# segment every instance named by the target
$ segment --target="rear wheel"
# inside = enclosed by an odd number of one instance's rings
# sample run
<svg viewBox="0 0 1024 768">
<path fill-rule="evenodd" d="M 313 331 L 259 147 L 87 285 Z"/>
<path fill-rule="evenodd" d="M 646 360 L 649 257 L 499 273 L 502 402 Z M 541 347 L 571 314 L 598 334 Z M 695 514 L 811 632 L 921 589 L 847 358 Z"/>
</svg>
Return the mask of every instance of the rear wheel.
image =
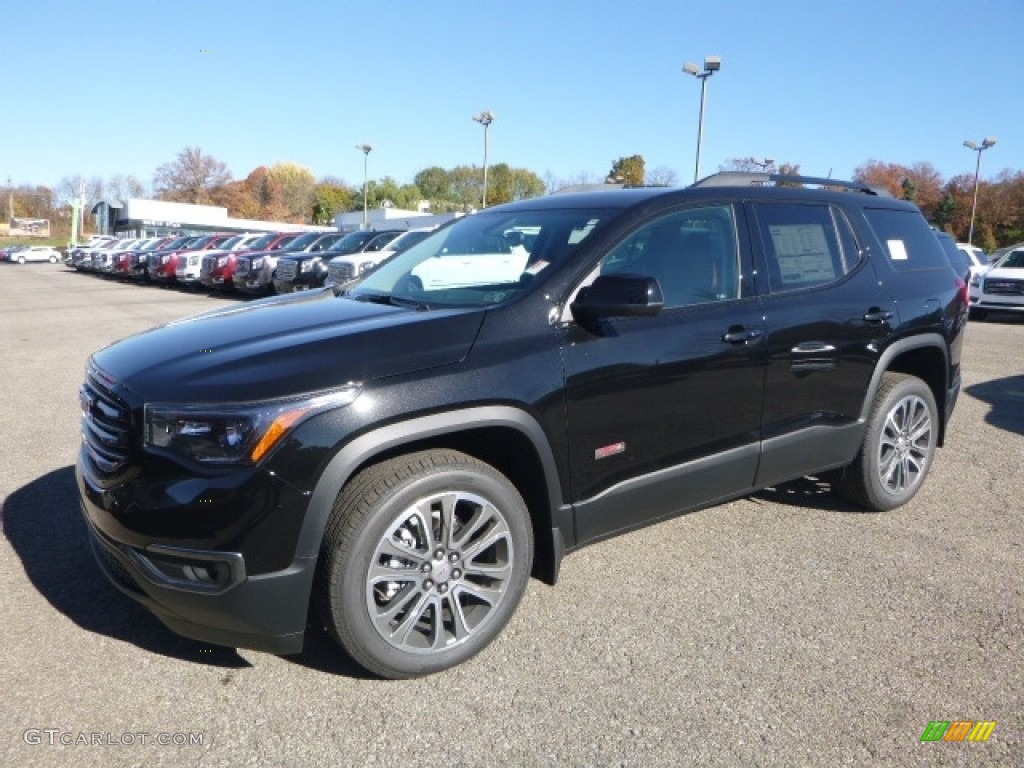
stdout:
<svg viewBox="0 0 1024 768">
<path fill-rule="evenodd" d="M 874 399 L 867 429 L 859 452 L 854 461 L 843 470 L 838 483 L 839 491 L 854 503 L 874 511 L 886 511 L 907 503 L 920 489 L 931 466 L 936 446 L 938 423 L 937 407 L 932 392 L 922 380 L 908 374 L 886 373 Z"/>
<path fill-rule="evenodd" d="M 345 488 L 336 501 L 322 544 L 317 587 L 317 607 L 327 629 L 358 663 L 385 678 L 409 678 L 441 671 L 467 660 L 489 644 L 509 620 L 524 593 L 532 562 L 532 531 L 525 502 L 510 481 L 492 467 L 460 452 L 434 449 L 396 458 L 363 470 Z"/>
</svg>

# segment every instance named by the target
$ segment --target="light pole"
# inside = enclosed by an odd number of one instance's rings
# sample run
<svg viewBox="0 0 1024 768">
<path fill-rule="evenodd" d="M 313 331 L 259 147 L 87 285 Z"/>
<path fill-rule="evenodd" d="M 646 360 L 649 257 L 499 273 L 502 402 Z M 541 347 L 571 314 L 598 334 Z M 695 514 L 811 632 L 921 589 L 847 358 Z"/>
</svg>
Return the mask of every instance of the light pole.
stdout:
<svg viewBox="0 0 1024 768">
<path fill-rule="evenodd" d="M 706 92 L 706 79 L 721 69 L 721 56 L 706 56 L 703 71 L 699 70 L 698 65 L 688 62 L 684 64 L 683 71 L 696 77 L 701 80 L 701 98 L 698 131 L 694 182 L 698 181 L 699 177 L 704 115 Z"/>
<path fill-rule="evenodd" d="M 496 116 L 489 110 L 485 110 L 472 117 L 473 120 L 481 124 L 484 128 L 484 149 L 483 172 L 483 187 L 481 209 L 486 207 L 488 168 L 489 128 Z"/>
<path fill-rule="evenodd" d="M 973 233 L 977 204 L 981 154 L 985 150 L 995 145 L 997 140 L 993 137 L 987 137 L 979 145 L 972 141 L 968 140 L 963 142 L 963 146 L 977 153 L 972 209 L 969 232 L 968 242 L 973 246 Z"/>
<path fill-rule="evenodd" d="M 363 220 L 362 229 L 367 231 L 368 227 L 368 156 L 373 148 L 371 144 L 356 145 L 356 149 L 364 153 L 364 184 L 363 195 L 364 199 L 363 214 Z"/>
</svg>

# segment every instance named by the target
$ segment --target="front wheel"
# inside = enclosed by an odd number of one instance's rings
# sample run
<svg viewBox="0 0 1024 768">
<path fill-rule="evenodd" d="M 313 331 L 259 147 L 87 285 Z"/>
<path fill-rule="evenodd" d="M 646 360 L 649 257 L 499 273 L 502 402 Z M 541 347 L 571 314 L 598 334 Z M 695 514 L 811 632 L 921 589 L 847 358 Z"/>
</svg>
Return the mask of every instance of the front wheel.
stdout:
<svg viewBox="0 0 1024 768">
<path fill-rule="evenodd" d="M 921 487 L 932 463 L 936 446 L 938 423 L 938 412 L 932 392 L 922 380 L 908 374 L 886 373 L 875 396 L 866 432 L 855 460 L 842 471 L 838 484 L 839 491 L 851 501 L 872 511 L 887 511 L 907 503 Z"/>
<path fill-rule="evenodd" d="M 401 679 L 435 673 L 466 661 L 487 646 L 508 622 L 525 590 L 532 564 L 533 534 L 525 502 L 511 482 L 495 469 L 467 455 L 451 450 L 432 450 L 402 456 L 365 469 L 348 484 L 337 499 L 322 543 L 317 585 L 317 607 L 326 628 L 357 662 L 382 677 Z"/>
</svg>

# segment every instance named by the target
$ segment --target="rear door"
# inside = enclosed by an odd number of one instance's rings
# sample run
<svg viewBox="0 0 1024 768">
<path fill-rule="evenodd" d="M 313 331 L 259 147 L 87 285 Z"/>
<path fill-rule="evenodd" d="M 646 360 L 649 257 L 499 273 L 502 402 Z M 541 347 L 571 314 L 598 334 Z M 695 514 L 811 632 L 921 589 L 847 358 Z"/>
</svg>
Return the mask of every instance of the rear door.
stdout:
<svg viewBox="0 0 1024 768">
<path fill-rule="evenodd" d="M 759 488 L 849 461 L 855 453 L 862 433 L 857 423 L 878 355 L 878 345 L 891 334 L 896 318 L 896 304 L 884 294 L 843 209 L 825 202 L 748 202 L 759 275 L 760 305 L 764 315 L 767 364 L 763 415 L 761 425 L 764 444 L 756 482 Z"/>
</svg>

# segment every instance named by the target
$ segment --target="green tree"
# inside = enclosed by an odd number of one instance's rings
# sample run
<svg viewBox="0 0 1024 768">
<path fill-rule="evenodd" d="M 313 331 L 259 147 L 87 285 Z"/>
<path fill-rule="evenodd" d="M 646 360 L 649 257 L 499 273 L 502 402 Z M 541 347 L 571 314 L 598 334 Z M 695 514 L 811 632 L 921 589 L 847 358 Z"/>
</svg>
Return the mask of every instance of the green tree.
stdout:
<svg viewBox="0 0 1024 768">
<path fill-rule="evenodd" d="M 643 186 L 645 179 L 645 162 L 642 155 L 635 155 L 627 157 L 621 157 L 613 163 L 607 178 L 619 181 L 627 186 Z"/>
<path fill-rule="evenodd" d="M 312 211 L 312 223 L 320 225 L 326 225 L 331 223 L 335 215 L 340 212 L 351 210 L 353 205 L 356 194 L 354 190 L 342 184 L 329 182 L 324 179 L 314 187 Z"/>
<path fill-rule="evenodd" d="M 951 193 L 947 191 L 944 195 L 939 205 L 936 209 L 933 219 L 935 226 L 947 232 L 952 232 L 951 225 L 957 212 L 957 204 L 955 199 Z"/>
<path fill-rule="evenodd" d="M 432 201 L 450 201 L 452 194 L 452 185 L 449 172 L 438 166 L 432 166 L 418 172 L 414 178 L 414 183 L 425 199 Z"/>
<path fill-rule="evenodd" d="M 489 205 L 531 198 L 543 195 L 545 190 L 545 183 L 541 178 L 531 171 L 520 168 L 512 168 L 501 162 L 489 169 L 487 199 Z"/>
</svg>

